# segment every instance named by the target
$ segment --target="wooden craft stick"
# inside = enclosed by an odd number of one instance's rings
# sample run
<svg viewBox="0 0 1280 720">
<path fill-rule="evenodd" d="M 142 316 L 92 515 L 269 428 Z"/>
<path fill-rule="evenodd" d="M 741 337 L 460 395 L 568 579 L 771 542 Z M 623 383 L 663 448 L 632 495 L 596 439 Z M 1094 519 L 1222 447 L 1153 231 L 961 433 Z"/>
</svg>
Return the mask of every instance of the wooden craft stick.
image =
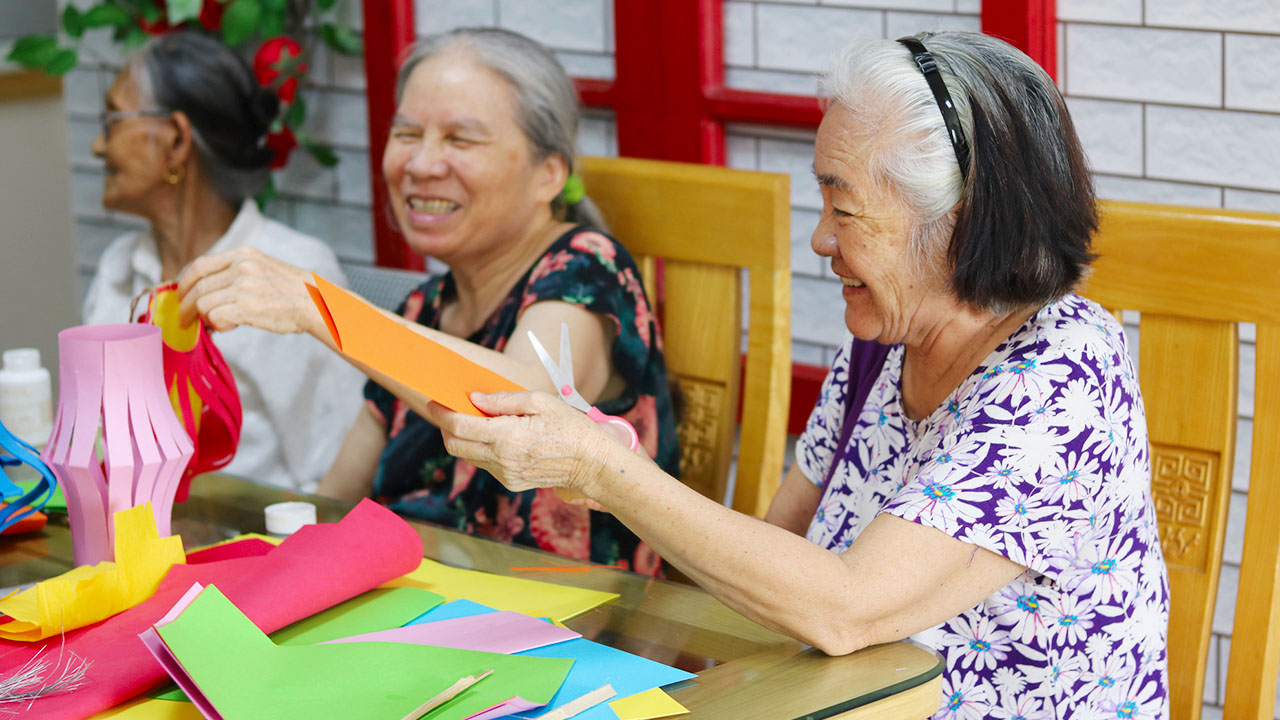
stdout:
<svg viewBox="0 0 1280 720">
<path fill-rule="evenodd" d="M 417 720 L 432 710 L 449 701 L 468 688 L 492 674 L 494 670 L 487 670 L 478 676 L 467 676 L 460 679 L 447 689 L 427 701 L 406 715 L 402 720 Z"/>
<path fill-rule="evenodd" d="M 611 685 L 606 685 L 592 691 L 541 716 L 538 720 L 566 720 L 616 696 L 615 692 Z"/>
</svg>

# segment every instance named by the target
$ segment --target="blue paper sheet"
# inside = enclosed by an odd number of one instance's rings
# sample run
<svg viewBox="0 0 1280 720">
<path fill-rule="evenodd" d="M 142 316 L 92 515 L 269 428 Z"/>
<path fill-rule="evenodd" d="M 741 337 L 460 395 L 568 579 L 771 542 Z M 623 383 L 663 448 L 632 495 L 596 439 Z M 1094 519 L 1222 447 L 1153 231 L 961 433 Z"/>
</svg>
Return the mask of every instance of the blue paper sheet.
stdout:
<svg viewBox="0 0 1280 720">
<path fill-rule="evenodd" d="M 497 612 L 495 609 L 466 599 L 461 599 L 440 604 L 405 624 L 406 626 L 472 616 L 482 614 Z"/>
<path fill-rule="evenodd" d="M 619 698 L 647 690 L 694 678 L 694 674 L 582 638 L 517 653 L 521 655 L 552 658 L 572 658 L 575 662 L 559 691 L 545 707 L 533 712 L 513 716 L 519 718 L 536 718 L 555 708 L 578 698 L 607 684 L 612 686 Z"/>
</svg>

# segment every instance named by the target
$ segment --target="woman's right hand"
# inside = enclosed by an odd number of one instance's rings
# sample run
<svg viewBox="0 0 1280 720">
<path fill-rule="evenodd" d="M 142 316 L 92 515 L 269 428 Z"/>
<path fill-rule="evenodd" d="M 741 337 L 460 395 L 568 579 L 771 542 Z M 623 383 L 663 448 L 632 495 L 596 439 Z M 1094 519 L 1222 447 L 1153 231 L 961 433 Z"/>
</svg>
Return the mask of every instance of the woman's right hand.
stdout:
<svg viewBox="0 0 1280 720">
<path fill-rule="evenodd" d="M 305 286 L 313 280 L 310 273 L 248 247 L 242 247 L 228 252 L 202 256 L 193 261 L 179 277 L 177 291 L 181 299 L 180 322 L 185 326 L 202 316 L 213 330 L 222 331 L 245 325 L 281 334 L 309 333 L 324 341 L 329 341 L 328 331 Z"/>
</svg>

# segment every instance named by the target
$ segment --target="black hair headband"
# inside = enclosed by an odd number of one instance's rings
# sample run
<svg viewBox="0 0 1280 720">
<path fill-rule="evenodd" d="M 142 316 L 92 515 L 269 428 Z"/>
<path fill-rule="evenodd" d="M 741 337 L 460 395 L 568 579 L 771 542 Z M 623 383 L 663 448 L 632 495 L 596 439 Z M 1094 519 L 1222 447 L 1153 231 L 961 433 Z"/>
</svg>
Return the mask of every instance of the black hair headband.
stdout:
<svg viewBox="0 0 1280 720">
<path fill-rule="evenodd" d="M 964 136 L 961 124 L 953 102 L 940 74 L 934 57 L 925 47 L 921 41 L 914 37 L 905 37 L 896 40 L 911 51 L 914 59 L 930 88 L 944 120 L 945 126 L 952 143 L 963 178 L 967 176 L 970 151 L 969 146 Z"/>
</svg>

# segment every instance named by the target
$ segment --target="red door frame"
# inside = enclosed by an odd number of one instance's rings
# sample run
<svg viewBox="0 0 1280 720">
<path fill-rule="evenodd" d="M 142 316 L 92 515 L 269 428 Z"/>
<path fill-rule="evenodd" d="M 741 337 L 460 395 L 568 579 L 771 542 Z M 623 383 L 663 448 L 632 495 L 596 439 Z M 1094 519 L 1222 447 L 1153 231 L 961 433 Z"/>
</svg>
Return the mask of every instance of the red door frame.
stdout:
<svg viewBox="0 0 1280 720">
<path fill-rule="evenodd" d="M 731 89 L 724 86 L 723 37 L 723 0 L 614 0 L 615 44 L 615 80 L 575 79 L 584 106 L 612 109 L 616 122 L 620 156 L 723 165 L 725 161 L 725 123 L 743 123 L 815 129 L 822 118 L 817 98 Z M 413 0 L 363 2 L 375 253 L 378 266 L 423 269 L 422 258 L 411 252 L 390 222 L 385 184 L 381 180 L 381 158 L 394 109 L 394 81 L 399 57 L 414 40 Z M 982 30 L 1019 47 L 1056 78 L 1057 35 L 1056 0 L 982 0 Z M 799 432 L 817 398 L 826 368 L 795 364 L 789 432 Z"/>
</svg>

